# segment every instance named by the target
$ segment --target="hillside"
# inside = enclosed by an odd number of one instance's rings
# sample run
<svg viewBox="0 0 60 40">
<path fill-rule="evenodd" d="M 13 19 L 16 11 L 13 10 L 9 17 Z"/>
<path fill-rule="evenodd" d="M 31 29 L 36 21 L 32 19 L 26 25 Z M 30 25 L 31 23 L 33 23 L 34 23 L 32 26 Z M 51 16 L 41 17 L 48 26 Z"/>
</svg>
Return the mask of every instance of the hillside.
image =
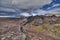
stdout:
<svg viewBox="0 0 60 40">
<path fill-rule="evenodd" d="M 0 40 L 60 40 L 60 17 L 52 16 L 46 16 L 40 15 L 42 16 L 31 16 L 27 18 L 11 19 L 13 18 L 8 19 L 10 18 L 0 18 Z"/>
</svg>

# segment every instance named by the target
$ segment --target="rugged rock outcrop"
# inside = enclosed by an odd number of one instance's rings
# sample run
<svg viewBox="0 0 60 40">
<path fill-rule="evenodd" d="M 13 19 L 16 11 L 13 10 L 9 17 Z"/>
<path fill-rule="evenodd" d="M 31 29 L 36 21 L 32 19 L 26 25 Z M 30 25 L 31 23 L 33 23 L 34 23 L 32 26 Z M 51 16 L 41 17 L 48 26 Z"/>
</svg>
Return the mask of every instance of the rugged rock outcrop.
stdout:
<svg viewBox="0 0 60 40">
<path fill-rule="evenodd" d="M 4 18 L 0 18 L 0 40 L 60 40 L 60 17 L 48 16 L 35 16 L 33 17 L 32 15 L 31 17 L 25 18 L 14 19 Z"/>
</svg>

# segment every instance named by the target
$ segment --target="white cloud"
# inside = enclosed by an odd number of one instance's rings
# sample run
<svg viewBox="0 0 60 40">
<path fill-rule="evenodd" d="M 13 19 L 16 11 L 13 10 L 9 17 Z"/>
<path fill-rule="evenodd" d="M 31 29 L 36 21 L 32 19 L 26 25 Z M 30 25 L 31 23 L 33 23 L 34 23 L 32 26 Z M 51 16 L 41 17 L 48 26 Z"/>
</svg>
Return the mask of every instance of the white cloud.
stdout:
<svg viewBox="0 0 60 40">
<path fill-rule="evenodd" d="M 59 13 L 60 15 L 60 8 L 57 8 L 47 11 L 47 13 L 55 14 L 56 12 L 56 14 Z"/>
<path fill-rule="evenodd" d="M 26 16 L 24 17 L 32 16 L 30 13 L 24 12 L 25 13 L 20 13 L 21 16 Z"/>
<path fill-rule="evenodd" d="M 60 14 L 60 8 L 55 8 L 47 11 L 40 9 L 38 9 L 33 12 L 30 13 L 34 16 L 37 15 L 39 15 L 50 14 Z"/>
<path fill-rule="evenodd" d="M 41 6 L 47 4 L 51 2 L 51 0 L 1 0 L 0 3 L 0 5 L 8 6 L 15 5 L 15 7 L 21 8 L 25 8 L 36 7 Z M 28 16 L 32 16 L 33 14 L 33 16 L 38 15 L 43 15 L 49 13 L 53 14 L 56 13 L 60 13 L 60 8 L 54 8 L 54 9 L 46 11 L 41 9 L 33 10 L 35 11 L 30 13 L 32 14 L 26 12 L 20 13 L 20 15 L 28 17 Z M 16 11 L 13 9 L 8 9 L 8 8 L 5 10 L 5 8 L 0 8 L 0 10 L 1 10 L 10 11 Z M 57 5 L 54 5 L 51 7 L 60 6 L 60 4 L 55 4 Z M 9 16 L 0 16 L 1 17 L 11 17 Z M 50 6 L 49 9 L 51 8 Z M 35 12 L 37 13 L 34 13 Z"/>
<path fill-rule="evenodd" d="M 49 9 L 60 6 L 60 4 L 52 4 L 54 5 L 48 8 Z"/>
<path fill-rule="evenodd" d="M 33 16 L 38 15 L 43 15 L 47 12 L 46 11 L 39 9 L 36 10 L 31 12 L 31 13 Z"/>
<path fill-rule="evenodd" d="M 56 4 L 51 7 L 53 7 L 60 6 L 60 4 Z"/>
<path fill-rule="evenodd" d="M 18 17 L 23 16 L 28 17 L 29 16 L 33 16 L 31 15 L 35 16 L 38 15 L 42 15 L 50 13 L 53 14 L 60 13 L 60 8 L 57 9 L 56 7 L 55 9 L 47 11 L 39 9 L 35 10 L 33 10 L 35 11 L 30 13 L 24 12 L 19 14 L 21 15 Z M 16 17 L 17 19 L 16 15 L 12 15 L 8 16 L 9 15 L 1 16 L 0 14 L 0 17 Z M 59 12 L 58 13 L 58 11 L 59 11 Z"/>
<path fill-rule="evenodd" d="M 12 8 L 10 8 L 0 7 L 0 11 L 4 11 L 11 12 L 16 12 L 16 10 Z"/>
<path fill-rule="evenodd" d="M 0 5 L 4 5 L 9 6 L 13 5 L 19 8 L 28 8 L 32 7 L 43 6 L 41 5 L 47 4 L 51 2 L 51 0 L 0 0 Z"/>
<path fill-rule="evenodd" d="M 5 17 L 12 18 L 16 16 L 1 16 L 0 14 L 0 18 L 1 17 L 7 18 Z"/>
</svg>

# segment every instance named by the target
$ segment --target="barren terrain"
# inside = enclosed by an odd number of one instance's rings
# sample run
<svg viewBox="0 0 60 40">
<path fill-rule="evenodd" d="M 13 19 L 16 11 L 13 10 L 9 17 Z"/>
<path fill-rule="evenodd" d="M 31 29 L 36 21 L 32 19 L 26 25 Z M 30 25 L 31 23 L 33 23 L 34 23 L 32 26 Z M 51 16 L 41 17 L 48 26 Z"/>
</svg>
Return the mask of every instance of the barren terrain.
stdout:
<svg viewBox="0 0 60 40">
<path fill-rule="evenodd" d="M 35 16 L 33 17 L 32 15 L 31 17 L 25 18 L 15 18 L 17 19 L 9 18 L 0 18 L 0 40 L 60 40 L 60 17 L 52 16 Z"/>
</svg>

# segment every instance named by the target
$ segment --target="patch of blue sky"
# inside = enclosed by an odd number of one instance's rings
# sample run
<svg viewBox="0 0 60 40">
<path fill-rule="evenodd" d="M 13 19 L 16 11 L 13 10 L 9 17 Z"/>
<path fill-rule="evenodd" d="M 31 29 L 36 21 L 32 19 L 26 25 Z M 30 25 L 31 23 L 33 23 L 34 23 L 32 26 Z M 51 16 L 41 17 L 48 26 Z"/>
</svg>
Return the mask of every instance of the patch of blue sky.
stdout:
<svg viewBox="0 0 60 40">
<path fill-rule="evenodd" d="M 42 6 L 40 9 L 47 10 L 51 10 L 55 8 L 59 8 L 60 6 L 60 5 L 58 6 L 52 7 L 53 5 L 60 4 L 60 0 L 52 0 L 52 2 L 48 4 Z"/>
<path fill-rule="evenodd" d="M 29 12 L 21 12 L 21 10 L 17 9 L 15 7 L 11 7 L 11 8 L 10 7 L 5 7 L 3 6 L 3 7 L 0 7 L 0 17 L 20 17 L 20 16 L 25 16 L 25 17 L 28 17 L 28 16 L 43 15 L 47 13 L 58 13 L 60 11 L 59 7 L 60 8 L 60 0 L 52 0 L 51 2 L 42 6 L 40 5 L 40 9 L 33 10 L 33 9 L 32 10 L 28 10 Z M 24 8 L 26 7 L 26 8 L 29 8 L 31 4 L 30 4 L 30 1 L 29 2 L 30 5 L 26 5 L 25 3 L 24 6 L 22 6 Z M 39 2 L 40 4 L 43 4 Z M 19 6 L 21 8 L 21 5 Z M 17 2 L 19 4 L 20 2 L 19 3 Z M 32 2 L 33 5 L 33 2 Z M 34 3 L 36 3 L 34 2 Z M 35 4 L 34 4 L 35 5 Z M 26 6 L 27 6 L 27 7 Z M 57 9 L 58 8 L 58 9 Z"/>
</svg>

